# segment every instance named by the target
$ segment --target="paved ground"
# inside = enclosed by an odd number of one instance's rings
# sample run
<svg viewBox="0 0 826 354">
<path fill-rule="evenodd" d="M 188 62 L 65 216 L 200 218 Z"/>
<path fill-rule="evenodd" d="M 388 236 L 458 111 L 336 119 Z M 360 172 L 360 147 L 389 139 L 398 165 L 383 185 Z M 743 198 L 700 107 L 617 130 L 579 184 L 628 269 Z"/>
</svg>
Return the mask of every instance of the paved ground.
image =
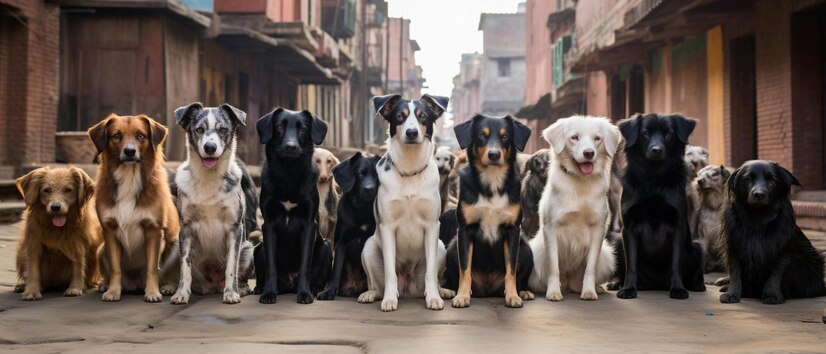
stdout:
<svg viewBox="0 0 826 354">
<path fill-rule="evenodd" d="M 280 296 L 277 305 L 258 305 L 256 297 L 248 297 L 239 305 L 222 305 L 219 296 L 195 297 L 190 305 L 170 306 L 167 296 L 162 304 L 147 304 L 138 296 L 127 296 L 119 303 L 102 303 L 97 292 L 78 298 L 63 298 L 60 293 L 47 294 L 43 301 L 23 302 L 11 291 L 15 280 L 13 260 L 19 225 L 0 226 L 0 350 L 32 352 L 126 352 L 173 351 L 248 352 L 258 348 L 283 352 L 423 352 L 427 351 L 468 352 L 515 352 L 517 348 L 529 352 L 569 351 L 586 352 L 632 350 L 656 352 L 752 351 L 769 352 L 823 352 L 826 348 L 826 325 L 820 322 L 826 299 L 793 300 L 779 306 L 765 306 L 754 300 L 732 305 L 719 304 L 717 288 L 712 286 L 707 293 L 692 293 L 690 300 L 669 300 L 665 292 L 642 292 L 637 300 L 619 300 L 612 294 L 605 294 L 596 302 L 585 302 L 570 293 L 562 303 L 550 303 L 541 298 L 527 303 L 523 309 L 505 309 L 501 299 L 474 299 L 472 307 L 460 310 L 451 308 L 438 312 L 425 310 L 423 300 L 402 300 L 399 312 L 381 313 L 377 304 L 363 305 L 348 298 L 305 305 L 296 305 L 294 296 Z"/>
</svg>

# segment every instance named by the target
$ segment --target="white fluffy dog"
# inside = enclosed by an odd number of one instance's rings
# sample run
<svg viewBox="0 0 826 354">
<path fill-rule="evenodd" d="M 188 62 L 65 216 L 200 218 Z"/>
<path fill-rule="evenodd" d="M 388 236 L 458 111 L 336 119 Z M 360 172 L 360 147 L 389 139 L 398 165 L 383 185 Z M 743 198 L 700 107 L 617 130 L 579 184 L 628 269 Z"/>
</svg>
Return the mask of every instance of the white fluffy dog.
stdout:
<svg viewBox="0 0 826 354">
<path fill-rule="evenodd" d="M 606 118 L 585 116 L 572 116 L 558 121 L 543 131 L 543 136 L 551 145 L 551 158 L 548 170 L 548 181 L 543 192 L 539 207 L 540 228 L 538 236 L 529 242 L 534 255 L 535 267 L 529 281 L 529 287 L 536 292 L 546 291 L 546 300 L 563 301 L 563 289 L 580 293 L 583 300 L 596 300 L 603 289 L 596 287 L 608 281 L 616 266 L 614 248 L 610 242 L 604 240 L 610 215 L 607 197 L 611 180 L 611 166 L 621 140 L 620 130 Z"/>
</svg>

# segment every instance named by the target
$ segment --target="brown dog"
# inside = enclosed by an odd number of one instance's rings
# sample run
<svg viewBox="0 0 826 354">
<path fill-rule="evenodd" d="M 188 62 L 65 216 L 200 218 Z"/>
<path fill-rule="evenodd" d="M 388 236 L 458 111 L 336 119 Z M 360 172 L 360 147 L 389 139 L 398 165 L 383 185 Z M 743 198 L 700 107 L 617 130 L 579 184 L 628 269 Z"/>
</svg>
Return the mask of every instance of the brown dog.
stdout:
<svg viewBox="0 0 826 354">
<path fill-rule="evenodd" d="M 167 171 L 162 165 L 164 158 L 162 145 L 167 135 L 167 128 L 147 116 L 119 116 L 112 114 L 101 122 L 89 129 L 88 133 L 97 148 L 100 162 L 97 175 L 96 207 L 103 230 L 105 246 L 103 261 L 103 269 L 108 281 L 104 288 L 103 301 L 120 301 L 121 291 L 136 292 L 143 288 L 145 302 L 161 302 L 162 296 L 159 287 L 159 268 L 163 268 L 164 294 L 171 295 L 176 290 L 177 276 L 176 262 L 166 262 L 172 252 L 177 251 L 171 245 L 177 240 L 179 229 L 179 219 L 167 181 Z"/>
<path fill-rule="evenodd" d="M 97 286 L 100 279 L 98 269 L 97 254 L 102 242 L 100 226 L 91 198 L 94 192 L 94 183 L 84 171 L 75 167 L 52 169 L 47 167 L 35 170 L 17 179 L 16 184 L 25 201 L 26 206 L 25 221 L 17 251 L 17 261 L 18 283 L 14 291 L 23 293 L 22 300 L 42 300 L 41 290 L 64 290 L 64 296 L 81 296 L 85 289 Z"/>
</svg>

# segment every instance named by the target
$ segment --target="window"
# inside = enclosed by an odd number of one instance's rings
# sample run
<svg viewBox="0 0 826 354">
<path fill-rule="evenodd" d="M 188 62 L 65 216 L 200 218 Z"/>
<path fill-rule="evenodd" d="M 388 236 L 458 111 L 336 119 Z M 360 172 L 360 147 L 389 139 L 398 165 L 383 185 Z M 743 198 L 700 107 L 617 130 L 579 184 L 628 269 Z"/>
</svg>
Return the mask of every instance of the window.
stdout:
<svg viewBox="0 0 826 354">
<path fill-rule="evenodd" d="M 511 73 L 511 70 L 510 59 L 506 58 L 504 59 L 499 59 L 497 60 L 498 68 L 498 76 L 501 77 L 509 77 Z"/>
</svg>

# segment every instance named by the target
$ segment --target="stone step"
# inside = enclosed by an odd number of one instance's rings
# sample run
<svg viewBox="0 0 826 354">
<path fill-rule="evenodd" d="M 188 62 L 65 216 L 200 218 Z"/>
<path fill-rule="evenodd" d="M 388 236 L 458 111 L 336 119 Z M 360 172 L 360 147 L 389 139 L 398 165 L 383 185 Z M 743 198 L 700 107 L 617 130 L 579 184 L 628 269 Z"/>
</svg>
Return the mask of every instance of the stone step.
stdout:
<svg viewBox="0 0 826 354">
<path fill-rule="evenodd" d="M 792 203 L 797 218 L 797 222 L 800 227 L 804 229 L 808 229 L 820 231 L 826 231 L 826 202 L 797 200 L 793 200 Z"/>
<path fill-rule="evenodd" d="M 22 200 L 22 197 L 17 189 L 16 184 L 14 179 L 0 179 L 0 202 L 5 201 L 18 201 Z"/>
<path fill-rule="evenodd" d="M 21 201 L 11 201 L 9 202 L 0 202 L 0 224 L 6 224 L 18 222 L 22 213 L 25 209 L 25 204 Z"/>
</svg>

